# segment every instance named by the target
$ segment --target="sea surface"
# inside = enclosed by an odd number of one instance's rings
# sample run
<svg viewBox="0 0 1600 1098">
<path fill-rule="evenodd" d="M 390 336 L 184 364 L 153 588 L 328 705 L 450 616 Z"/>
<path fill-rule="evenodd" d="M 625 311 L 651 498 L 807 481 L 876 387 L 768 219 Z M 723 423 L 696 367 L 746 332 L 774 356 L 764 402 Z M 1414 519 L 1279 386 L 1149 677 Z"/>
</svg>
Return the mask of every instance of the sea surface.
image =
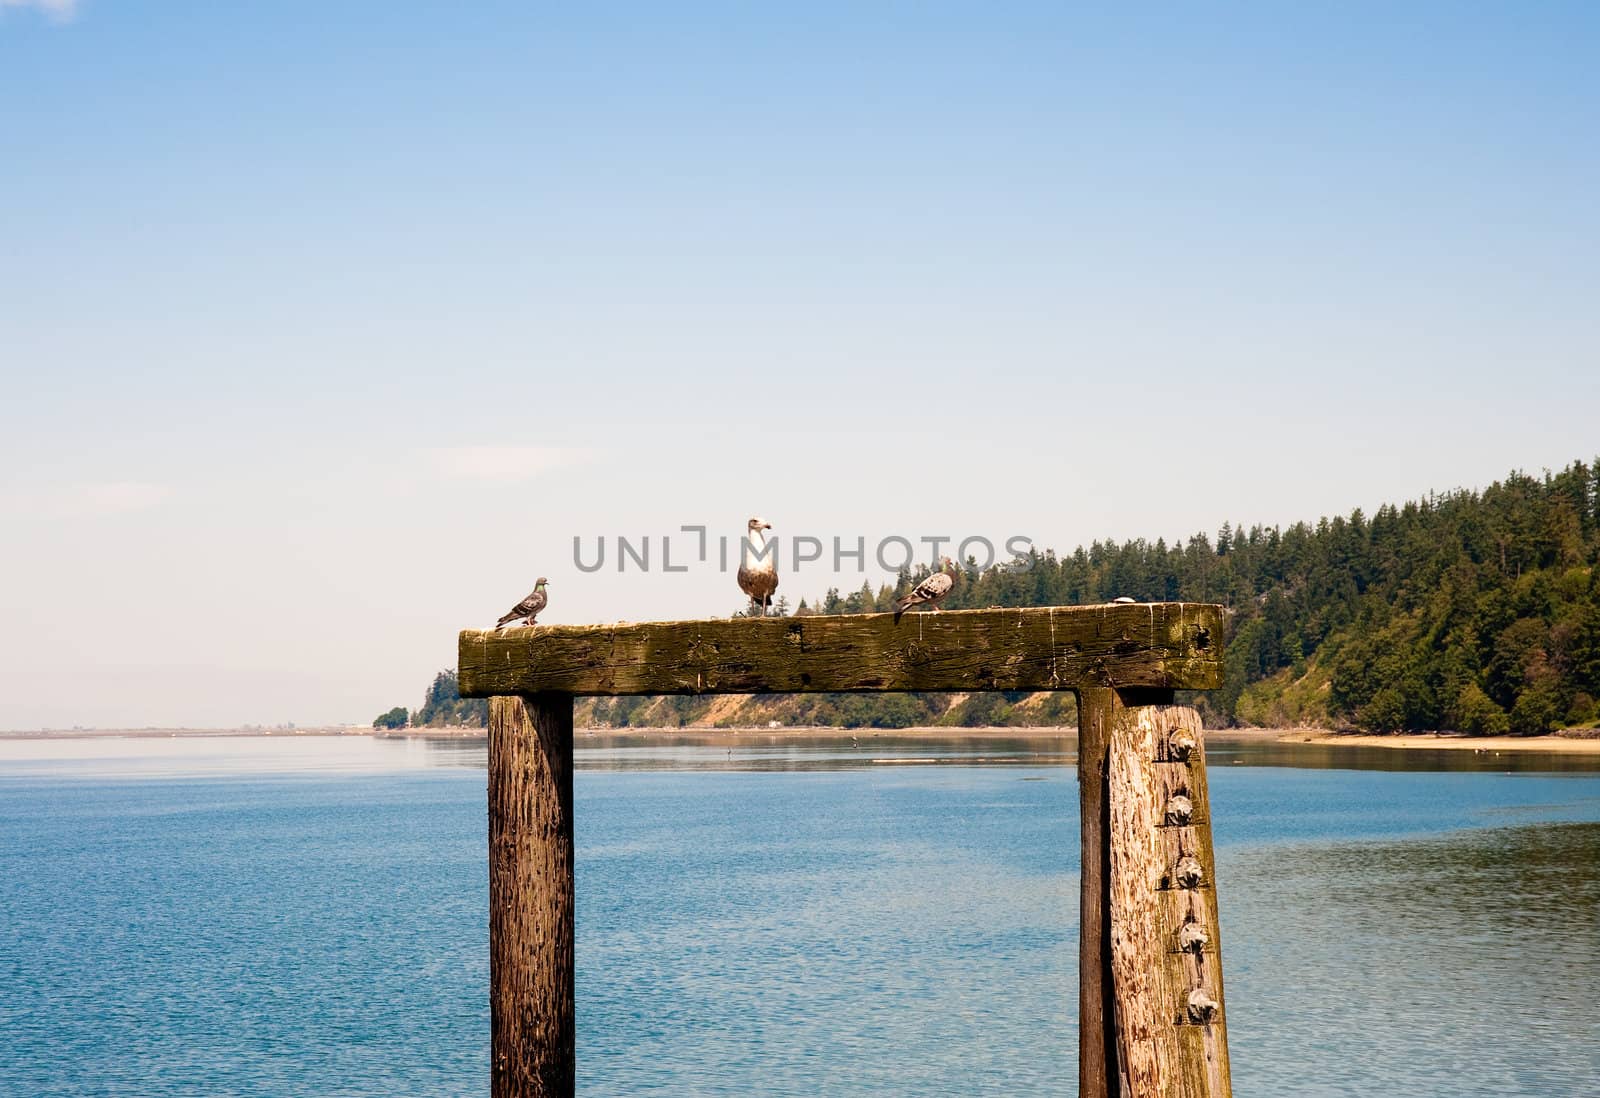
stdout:
<svg viewBox="0 0 1600 1098">
<path fill-rule="evenodd" d="M 597 737 L 579 743 L 576 797 L 580 1093 L 591 1095 L 1075 1095 L 1078 794 L 1068 742 L 845 739 L 831 745 L 625 746 Z M 487 1093 L 486 817 L 482 742 L 275 737 L 0 741 L 0 1095 L 474 1095 Z M 1590 759 L 1216 742 L 1209 749 L 1235 1093 L 1246 1096 L 1600 1096 L 1600 771 Z"/>
</svg>

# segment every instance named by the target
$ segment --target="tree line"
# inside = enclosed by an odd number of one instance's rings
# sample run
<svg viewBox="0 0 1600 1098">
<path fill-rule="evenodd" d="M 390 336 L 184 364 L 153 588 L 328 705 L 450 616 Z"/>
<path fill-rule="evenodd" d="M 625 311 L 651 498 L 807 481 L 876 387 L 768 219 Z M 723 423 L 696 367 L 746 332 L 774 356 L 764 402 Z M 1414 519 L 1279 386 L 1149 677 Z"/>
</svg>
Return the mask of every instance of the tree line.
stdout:
<svg viewBox="0 0 1600 1098">
<path fill-rule="evenodd" d="M 1225 686 L 1190 698 L 1211 724 L 1307 725 L 1370 731 L 1453 730 L 1472 734 L 1537 733 L 1600 721 L 1600 468 L 1599 459 L 1538 476 L 1515 472 L 1485 489 L 1456 491 L 1286 527 L 1224 523 L 1214 536 L 1198 533 L 1181 542 L 1097 541 L 1063 556 L 1047 550 L 981 570 L 969 559 L 962 581 L 943 604 L 949 609 L 1096 603 L 1119 597 L 1222 603 L 1229 616 Z M 1075 717 L 1070 697 L 1016 693 L 968 695 L 823 695 L 755 700 L 724 715 L 721 721 L 893 728 L 937 724 L 1070 724 Z M 703 723 L 710 699 L 598 699 L 579 718 L 606 725 Z M 897 575 L 895 582 L 799 602 L 793 614 L 881 612 L 929 573 L 926 566 Z M 454 673 L 441 672 L 411 724 L 465 723 L 487 710 L 454 697 Z"/>
<path fill-rule="evenodd" d="M 488 699 L 465 699 L 460 696 L 456 670 L 445 669 L 438 672 L 425 694 L 422 705 L 414 711 L 409 712 L 403 707 L 396 707 L 377 717 L 372 723 L 375 730 L 396 730 L 408 727 L 458 727 L 480 728 L 487 727 L 488 713 Z"/>
</svg>

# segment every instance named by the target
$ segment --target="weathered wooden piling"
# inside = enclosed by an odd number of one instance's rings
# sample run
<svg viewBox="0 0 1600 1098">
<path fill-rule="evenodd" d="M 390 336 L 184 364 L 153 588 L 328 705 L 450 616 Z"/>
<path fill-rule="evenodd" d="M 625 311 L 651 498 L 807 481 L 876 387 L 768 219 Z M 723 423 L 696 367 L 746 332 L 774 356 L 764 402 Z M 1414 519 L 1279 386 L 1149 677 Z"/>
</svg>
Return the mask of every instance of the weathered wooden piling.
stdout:
<svg viewBox="0 0 1600 1098">
<path fill-rule="evenodd" d="M 1201 729 L 1194 710 L 1171 705 L 1174 689 L 1211 689 L 1221 684 L 1221 608 L 1209 605 L 1160 603 L 944 612 L 910 615 L 897 625 L 889 614 L 471 630 L 460 636 L 459 683 L 465 697 L 491 697 L 489 759 L 491 1052 L 494 1098 L 573 1095 L 575 1082 L 573 934 L 572 699 L 593 695 L 1016 690 L 1075 690 L 1079 697 L 1082 870 L 1080 925 L 1080 1080 L 1082 1098 L 1226 1098 L 1230 1095 L 1213 856 Z"/>
<path fill-rule="evenodd" d="M 1079 690 L 1079 769 L 1081 820 L 1080 969 L 1080 1098 L 1220 1098 L 1231 1094 L 1225 1027 L 1210 813 L 1199 718 L 1195 710 L 1171 705 L 1172 691 L 1089 687 Z"/>
<path fill-rule="evenodd" d="M 573 706 L 570 694 L 493 697 L 490 707 L 488 788 L 490 867 L 491 1094 L 498 1098 L 555 1098 L 574 1095 L 575 1061 L 573 762 L 572 758 Z"/>
</svg>

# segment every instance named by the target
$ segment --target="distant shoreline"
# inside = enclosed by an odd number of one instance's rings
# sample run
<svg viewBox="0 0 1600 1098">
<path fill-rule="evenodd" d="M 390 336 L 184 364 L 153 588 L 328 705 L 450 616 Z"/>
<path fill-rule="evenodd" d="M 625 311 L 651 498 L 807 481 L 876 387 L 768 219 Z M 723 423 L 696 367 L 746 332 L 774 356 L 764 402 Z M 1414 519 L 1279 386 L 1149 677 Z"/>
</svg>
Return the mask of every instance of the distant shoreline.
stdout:
<svg viewBox="0 0 1600 1098">
<path fill-rule="evenodd" d="M 38 730 L 0 731 L 0 740 L 12 739 L 23 740 L 55 739 L 64 740 L 108 738 L 235 738 L 242 737 L 287 738 L 357 736 L 373 736 L 375 731 L 369 727 L 356 725 L 297 728 L 169 728 Z M 438 730 L 447 733 L 452 730 Z"/>
<path fill-rule="evenodd" d="M 711 728 L 679 727 L 577 728 L 574 735 L 577 746 L 605 743 L 619 746 L 651 744 L 704 745 L 836 743 L 851 740 L 914 740 L 956 742 L 1015 740 L 1053 741 L 1078 739 L 1076 727 L 922 727 L 886 729 L 799 726 L 778 728 Z M 1382 735 L 1340 733 L 1314 728 L 1231 728 L 1206 731 L 1212 742 L 1243 741 L 1409 750 L 1442 750 L 1486 752 L 1527 752 L 1600 755 L 1600 737 L 1586 738 L 1563 735 L 1474 737 L 1450 733 L 1413 733 Z M 107 738 L 144 739 L 248 737 L 292 739 L 311 737 L 370 737 L 384 739 L 483 739 L 488 730 L 480 728 L 414 728 L 380 731 L 362 725 L 297 728 L 177 728 L 41 730 L 0 732 L 0 740 L 77 740 Z"/>
</svg>

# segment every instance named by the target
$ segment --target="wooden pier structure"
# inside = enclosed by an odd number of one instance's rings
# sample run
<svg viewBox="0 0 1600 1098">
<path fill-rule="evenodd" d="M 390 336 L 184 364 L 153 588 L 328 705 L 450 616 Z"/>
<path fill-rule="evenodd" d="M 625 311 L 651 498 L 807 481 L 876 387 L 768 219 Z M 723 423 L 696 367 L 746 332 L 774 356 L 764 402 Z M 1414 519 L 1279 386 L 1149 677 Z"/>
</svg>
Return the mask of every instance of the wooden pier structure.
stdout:
<svg viewBox="0 0 1600 1098">
<path fill-rule="evenodd" d="M 490 970 L 493 1098 L 571 1098 L 575 1088 L 573 699 L 578 696 L 825 692 L 1071 690 L 1078 696 L 1082 874 L 1080 920 L 1080 1095 L 1084 1098 L 1226 1098 L 1231 1097 L 1215 873 L 1202 732 L 1196 711 L 1172 704 L 1175 689 L 1213 689 L 1222 684 L 1222 609 L 1205 603 L 1116 604 L 907 614 L 897 625 L 889 613 L 462 631 L 459 644 L 459 682 L 463 697 L 491 697 L 489 739 Z"/>
</svg>

